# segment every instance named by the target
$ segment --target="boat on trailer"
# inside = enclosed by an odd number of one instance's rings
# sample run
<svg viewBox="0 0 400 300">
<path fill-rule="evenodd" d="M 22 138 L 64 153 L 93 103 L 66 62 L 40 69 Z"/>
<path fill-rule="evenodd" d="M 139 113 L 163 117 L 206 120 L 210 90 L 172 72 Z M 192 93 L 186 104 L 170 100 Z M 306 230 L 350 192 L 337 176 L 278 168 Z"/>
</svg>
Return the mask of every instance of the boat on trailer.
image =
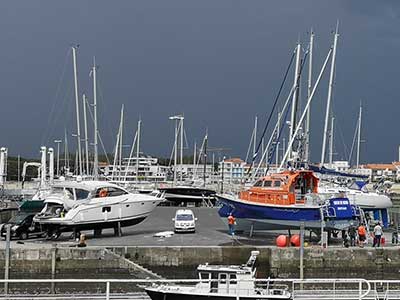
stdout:
<svg viewBox="0 0 400 300">
<path fill-rule="evenodd" d="M 240 265 L 213 265 L 205 264 L 199 265 L 197 269 L 199 282 L 195 285 L 183 285 L 155 284 L 145 289 L 152 300 L 200 300 L 204 299 L 213 300 L 235 300 L 239 299 L 254 300 L 266 300 L 291 299 L 291 294 L 286 286 L 276 286 L 268 279 L 259 283 L 256 279 L 256 272 L 255 263 L 260 251 L 252 251 L 249 259 L 246 264 Z"/>
<path fill-rule="evenodd" d="M 121 227 L 134 225 L 139 223 L 146 219 L 159 203 L 164 201 L 163 194 L 153 195 L 147 195 L 131 193 L 121 187 L 111 183 L 103 181 L 66 181 L 54 185 L 44 201 L 45 205 L 41 212 L 35 215 L 34 221 L 40 223 L 47 233 L 49 237 L 58 237 L 61 232 L 87 230 L 93 230 L 99 234 L 103 228 L 111 228 L 118 229 L 118 234 Z"/>
<path fill-rule="evenodd" d="M 225 194 L 217 195 L 218 199 L 223 205 L 219 210 L 220 217 L 226 222 L 229 215 L 234 214 L 237 224 L 235 229 L 239 231 L 282 229 L 298 229 L 303 222 L 306 228 L 319 230 L 321 227 L 321 222 L 325 221 L 325 229 L 338 230 L 343 230 L 347 228 L 351 225 L 357 225 L 361 217 L 361 212 L 358 206 L 351 203 L 342 193 L 334 196 L 318 194 L 318 179 L 312 171 L 305 170 L 289 171 L 272 174 L 261 178 L 250 188 L 241 192 L 237 195 Z"/>
</svg>

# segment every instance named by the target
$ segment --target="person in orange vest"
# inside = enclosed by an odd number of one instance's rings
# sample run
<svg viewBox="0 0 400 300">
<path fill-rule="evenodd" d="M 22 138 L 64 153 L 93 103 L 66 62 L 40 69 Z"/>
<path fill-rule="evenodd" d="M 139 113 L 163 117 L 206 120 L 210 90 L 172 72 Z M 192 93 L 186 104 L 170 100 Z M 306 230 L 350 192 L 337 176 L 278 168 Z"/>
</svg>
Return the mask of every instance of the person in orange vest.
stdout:
<svg viewBox="0 0 400 300">
<path fill-rule="evenodd" d="M 231 212 L 228 217 L 229 234 L 232 236 L 234 236 L 235 232 L 234 234 L 234 227 L 236 222 L 235 218 L 232 214 Z"/>
<path fill-rule="evenodd" d="M 357 230 L 358 232 L 359 240 L 358 238 L 359 242 L 359 246 L 362 247 L 364 246 L 364 242 L 366 241 L 366 231 L 365 226 L 361 223 Z"/>
</svg>

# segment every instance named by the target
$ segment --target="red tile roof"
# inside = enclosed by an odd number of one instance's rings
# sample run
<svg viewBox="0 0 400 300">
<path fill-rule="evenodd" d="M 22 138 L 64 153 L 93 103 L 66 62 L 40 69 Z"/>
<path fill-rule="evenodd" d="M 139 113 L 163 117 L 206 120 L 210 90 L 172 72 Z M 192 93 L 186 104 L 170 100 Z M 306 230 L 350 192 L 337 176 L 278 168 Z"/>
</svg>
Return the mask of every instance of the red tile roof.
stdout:
<svg viewBox="0 0 400 300">
<path fill-rule="evenodd" d="M 244 161 L 242 159 L 238 158 L 228 158 L 230 159 L 225 159 L 225 162 L 238 163 L 244 163 Z"/>
<path fill-rule="evenodd" d="M 396 169 L 396 167 L 391 163 L 392 164 L 382 163 L 371 163 L 373 164 L 368 164 L 362 165 L 362 168 L 366 169 L 377 170 L 386 170 L 386 169 L 395 171 Z"/>
</svg>

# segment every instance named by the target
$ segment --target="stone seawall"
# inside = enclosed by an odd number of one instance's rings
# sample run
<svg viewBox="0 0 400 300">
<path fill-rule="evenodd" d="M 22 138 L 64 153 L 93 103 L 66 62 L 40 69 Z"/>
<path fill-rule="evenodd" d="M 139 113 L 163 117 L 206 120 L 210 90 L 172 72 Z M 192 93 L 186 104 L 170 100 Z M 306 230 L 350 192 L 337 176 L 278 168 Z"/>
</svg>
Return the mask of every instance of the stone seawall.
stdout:
<svg viewBox="0 0 400 300">
<path fill-rule="evenodd" d="M 242 264 L 246 262 L 252 250 L 259 250 L 260 254 L 258 258 L 258 271 L 260 276 L 268 276 L 272 275 L 287 278 L 298 278 L 300 259 L 298 248 L 257 247 L 238 246 L 226 246 L 222 247 L 126 247 L 108 248 L 121 256 L 110 253 L 105 248 L 81 248 L 11 249 L 10 270 L 10 278 L 52 278 L 52 263 L 55 270 L 54 278 L 144 278 L 149 277 L 138 266 L 135 270 L 135 265 L 127 266 L 126 258 L 134 263 L 145 267 L 167 278 L 194 278 L 197 265 L 202 263 L 219 264 Z M 304 270 L 305 278 L 314 278 L 319 277 L 336 278 L 396 279 L 400 278 L 400 248 L 391 247 L 378 249 L 370 248 L 334 248 L 329 249 L 311 248 L 306 248 L 304 252 Z M 0 268 L 5 269 L 4 250 L 0 250 Z"/>
<path fill-rule="evenodd" d="M 255 247 L 200 247 L 132 247 L 112 248 L 112 250 L 126 257 L 132 261 L 146 267 L 167 278 L 185 278 L 189 276 L 194 279 L 196 275 L 196 269 L 199 264 L 208 262 L 210 264 L 241 264 L 246 263 L 250 255 L 251 250 L 259 250 Z M 270 248 L 263 248 L 258 258 L 259 270 L 264 277 L 267 273 L 265 272 L 270 269 Z"/>
<path fill-rule="evenodd" d="M 319 277 L 330 278 L 337 277 L 376 279 L 400 279 L 400 248 L 383 248 L 379 249 L 369 248 L 333 248 L 326 250 L 315 248 L 313 249 L 305 249 L 304 256 L 304 274 L 305 278 L 314 278 Z M 284 278 L 299 277 L 299 262 L 300 264 L 299 250 L 294 248 L 284 249 L 275 248 L 271 253 L 271 272 Z"/>
<path fill-rule="evenodd" d="M 169 278 L 179 278 L 181 274 L 189 272 L 194 276 L 194 271 L 198 264 L 207 262 L 211 264 L 241 264 L 246 262 L 252 250 L 259 250 L 258 269 L 260 276 L 267 276 L 271 275 L 286 278 L 299 278 L 300 253 L 299 248 L 255 247 L 244 247 L 128 247 L 115 249 L 133 261 L 157 272 Z M 400 248 L 332 248 L 327 249 L 315 248 L 305 248 L 304 255 L 304 272 L 305 278 L 315 278 L 319 277 L 332 278 L 346 278 L 387 279 L 398 279 L 400 275 Z M 162 272 L 167 269 L 167 273 Z"/>
<path fill-rule="evenodd" d="M 11 249 L 10 264 L 10 278 L 51 278 L 52 274 L 52 260 L 54 260 L 55 273 L 54 278 L 109 278 L 112 276 L 118 276 L 119 273 L 126 273 L 126 271 L 120 268 L 120 264 L 118 260 L 103 249 L 77 248 L 46 248 L 40 249 L 37 248 L 33 249 Z M 0 253 L 0 268 L 4 270 L 5 264 L 5 252 L 3 249 Z"/>
</svg>

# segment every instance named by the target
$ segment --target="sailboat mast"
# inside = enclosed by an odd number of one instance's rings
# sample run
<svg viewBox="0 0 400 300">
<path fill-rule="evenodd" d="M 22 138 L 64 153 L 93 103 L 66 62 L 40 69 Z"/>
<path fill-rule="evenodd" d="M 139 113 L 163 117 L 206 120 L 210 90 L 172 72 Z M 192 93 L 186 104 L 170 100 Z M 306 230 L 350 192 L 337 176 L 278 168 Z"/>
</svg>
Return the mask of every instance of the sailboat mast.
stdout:
<svg viewBox="0 0 400 300">
<path fill-rule="evenodd" d="M 292 102 L 291 120 L 290 125 L 289 140 L 291 140 L 295 130 L 296 126 L 296 118 L 298 101 L 299 85 L 300 60 L 301 48 L 301 46 L 299 42 L 296 48 L 296 63 L 294 77 L 294 84 L 295 88 L 293 93 Z M 292 156 L 292 148 L 289 154 L 289 158 L 293 157 Z"/>
<path fill-rule="evenodd" d="M 275 151 L 276 159 L 276 167 L 278 167 L 279 159 L 279 147 L 280 143 L 278 137 L 280 136 L 281 116 L 281 112 L 278 111 L 278 115 L 277 128 L 276 137 L 277 135 L 276 143 L 275 147 L 276 147 Z M 268 160 L 267 158 L 266 163 Z"/>
<path fill-rule="evenodd" d="M 176 118 L 175 123 L 175 130 L 174 147 L 174 179 L 173 177 L 174 181 L 173 183 L 175 187 L 176 184 L 177 178 L 177 148 L 178 130 L 178 122 Z"/>
<path fill-rule="evenodd" d="M 180 181 L 183 182 L 183 149 L 184 131 L 184 117 L 182 116 L 180 120 Z"/>
<path fill-rule="evenodd" d="M 360 102 L 359 114 L 358 127 L 357 150 L 356 166 L 357 170 L 359 167 L 360 159 L 360 155 L 361 137 L 361 133 L 362 115 L 362 106 Z"/>
<path fill-rule="evenodd" d="M 122 105 L 121 114 L 120 129 L 119 146 L 119 174 L 121 174 L 122 168 L 122 161 L 123 143 L 123 131 L 124 113 L 124 105 Z"/>
<path fill-rule="evenodd" d="M 120 165 L 118 161 L 119 157 L 119 152 L 121 149 L 120 144 L 121 146 L 120 139 L 121 141 L 122 128 L 123 116 L 123 112 L 124 106 L 122 105 L 121 111 L 121 115 L 119 127 L 117 136 L 117 140 L 115 145 L 115 149 L 113 167 L 112 177 L 114 180 L 114 175 L 118 164 L 119 165 Z"/>
<path fill-rule="evenodd" d="M 194 142 L 194 149 L 193 158 L 193 162 L 194 168 L 196 165 L 196 150 L 197 152 L 196 146 L 196 142 Z"/>
<path fill-rule="evenodd" d="M 337 23 L 336 31 L 334 37 L 334 41 L 332 58 L 331 65 L 329 84 L 326 110 L 325 119 L 324 130 L 322 147 L 321 158 L 321 166 L 324 164 L 325 160 L 326 145 L 327 141 L 328 130 L 330 115 L 330 107 L 332 95 L 334 77 L 335 69 L 335 65 L 336 53 L 338 37 L 339 36 L 338 31 L 338 25 Z"/>
<path fill-rule="evenodd" d="M 265 141 L 263 136 L 261 143 L 262 147 L 262 153 L 264 153 L 265 149 Z M 263 161 L 262 157 L 260 161 L 261 165 L 264 163 L 264 164 L 264 168 L 265 170 L 267 163 L 267 159 L 268 159 L 266 156 L 265 162 L 263 162 Z"/>
<path fill-rule="evenodd" d="M 120 173 L 122 169 L 122 163 L 123 145 L 123 131 L 124 113 L 124 105 L 122 105 L 121 116 L 120 133 L 120 138 L 119 143 L 120 141 L 119 148 L 119 159 Z"/>
<path fill-rule="evenodd" d="M 329 160 L 330 167 L 332 167 L 333 161 L 333 152 L 334 146 L 333 148 L 334 142 L 334 122 L 335 118 L 333 116 L 331 119 L 330 142 L 329 159 Z"/>
<path fill-rule="evenodd" d="M 208 136 L 208 132 L 205 137 L 204 146 L 204 161 L 203 178 L 203 187 L 207 186 L 206 185 L 206 174 L 207 168 L 206 170 L 207 166 L 207 150 Z"/>
<path fill-rule="evenodd" d="M 138 127 L 135 133 L 134 140 L 133 140 L 129 156 L 125 170 L 124 181 L 126 181 L 128 174 L 130 166 L 130 165 L 135 148 L 135 146 L 137 151 L 136 155 L 138 155 L 139 144 L 138 146 L 137 144 L 138 134 L 140 134 L 139 131 L 139 122 L 141 122 L 139 119 L 138 123 Z M 136 176 L 135 174 L 136 181 L 137 183 L 138 177 L 138 161 L 137 159 L 136 166 Z"/>
<path fill-rule="evenodd" d="M 318 87 L 319 83 L 324 72 L 329 59 L 332 52 L 332 49 L 330 49 L 320 72 L 316 81 L 310 96 L 307 101 L 307 103 L 303 112 L 300 118 L 298 125 L 297 125 L 291 140 L 288 141 L 287 149 L 284 155 L 280 164 L 279 169 L 283 169 L 282 168 L 284 164 L 287 160 L 289 156 L 289 152 L 291 152 L 294 140 L 301 126 L 300 126 L 304 120 L 306 112 L 310 105 L 317 87 Z"/>
<path fill-rule="evenodd" d="M 96 74 L 96 70 L 95 57 L 93 57 L 93 65 L 92 69 L 93 83 L 93 98 L 94 104 L 93 102 L 94 112 L 94 156 L 93 173 L 94 179 L 97 180 L 98 178 L 98 134 L 97 113 L 97 91 Z"/>
<path fill-rule="evenodd" d="M 68 146 L 68 140 L 67 131 L 65 127 L 64 145 L 64 161 L 65 175 L 67 175 L 67 171 L 69 171 L 70 167 L 70 158 Z"/>
<path fill-rule="evenodd" d="M 254 159 L 256 151 L 256 146 L 257 146 L 256 142 L 257 138 L 257 116 L 255 116 L 254 132 L 253 147 L 253 156 L 252 160 Z"/>
<path fill-rule="evenodd" d="M 86 104 L 87 100 L 85 94 L 83 94 L 83 106 L 84 122 L 85 140 L 85 150 L 86 168 L 86 174 L 88 175 L 90 174 L 89 165 L 89 147 L 88 132 L 87 123 Z"/>
<path fill-rule="evenodd" d="M 137 150 L 136 157 L 137 155 L 136 164 L 136 181 L 138 184 L 139 176 L 139 164 L 140 148 L 140 144 L 141 126 L 141 121 L 140 118 L 138 122 L 137 135 Z"/>
<path fill-rule="evenodd" d="M 78 150 L 76 150 L 75 155 L 75 166 L 74 171 L 75 175 L 79 175 L 78 172 L 79 167 L 78 154 Z"/>
<path fill-rule="evenodd" d="M 82 175 L 82 154 L 81 145 L 80 128 L 80 124 L 79 103 L 78 85 L 77 76 L 77 61 L 76 54 L 77 46 L 73 46 L 72 48 L 73 58 L 73 62 L 74 82 L 75 98 L 76 106 L 76 110 L 77 130 L 77 135 L 78 155 L 79 171 L 78 175 Z"/>
<path fill-rule="evenodd" d="M 313 52 L 314 34 L 313 29 L 311 29 L 309 47 L 309 60 L 308 77 L 308 81 L 307 98 L 309 98 L 311 94 L 312 86 L 312 78 L 313 56 Z M 307 111 L 306 122 L 305 131 L 306 135 L 305 150 L 305 160 L 307 163 L 310 159 L 310 125 L 311 115 L 311 111 L 310 107 Z"/>
</svg>

